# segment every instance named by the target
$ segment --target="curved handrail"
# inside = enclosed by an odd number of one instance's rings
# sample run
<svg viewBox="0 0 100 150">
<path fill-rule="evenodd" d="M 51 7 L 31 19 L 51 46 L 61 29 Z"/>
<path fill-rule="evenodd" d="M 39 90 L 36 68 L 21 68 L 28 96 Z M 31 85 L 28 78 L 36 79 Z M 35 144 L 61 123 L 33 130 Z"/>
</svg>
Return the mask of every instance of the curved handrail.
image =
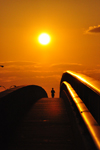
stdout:
<svg viewBox="0 0 100 150">
<path fill-rule="evenodd" d="M 63 73 L 60 84 L 64 81 L 68 82 L 71 85 L 78 95 L 82 100 L 85 104 L 86 106 L 89 110 L 98 123 L 100 124 L 100 82 L 97 81 L 85 75 L 84 75 L 70 71 L 67 71 Z M 61 91 L 60 89 L 60 93 L 61 95 Z"/>
<path fill-rule="evenodd" d="M 66 76 L 69 74 L 71 76 L 77 79 L 86 86 L 90 88 L 90 89 L 94 91 L 99 95 L 100 95 L 100 82 L 92 78 L 82 74 L 73 72 L 74 71 L 65 71 L 62 76 L 61 83 L 62 81 L 66 81 L 71 82 L 69 81 L 68 81 Z"/>
<path fill-rule="evenodd" d="M 68 94 L 72 97 L 71 98 L 74 102 L 82 118 L 85 123 L 90 134 L 98 150 L 100 150 L 100 127 L 99 125 L 91 114 L 88 109 L 80 98 L 72 87 L 68 82 L 64 81 L 61 83 L 61 91 L 65 92 L 66 93 L 70 93 Z"/>
<path fill-rule="evenodd" d="M 100 95 L 100 82 L 97 81 L 92 78 L 82 74 L 71 72 L 73 71 L 68 71 L 66 72 L 74 76 L 75 77 L 79 80 L 81 80 L 79 81 L 85 84 L 85 85 L 93 90 Z"/>
</svg>

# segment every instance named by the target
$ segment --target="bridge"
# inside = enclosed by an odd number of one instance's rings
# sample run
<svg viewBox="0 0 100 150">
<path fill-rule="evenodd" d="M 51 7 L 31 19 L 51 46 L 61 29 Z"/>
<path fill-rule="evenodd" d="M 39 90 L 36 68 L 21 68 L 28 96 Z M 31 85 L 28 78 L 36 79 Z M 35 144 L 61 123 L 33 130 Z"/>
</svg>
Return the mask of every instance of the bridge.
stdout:
<svg viewBox="0 0 100 150">
<path fill-rule="evenodd" d="M 67 150 L 65 149 L 72 150 L 89 150 L 91 149 L 96 150 L 100 150 L 100 83 L 84 75 L 78 74 L 72 71 L 68 71 L 63 73 L 60 84 L 60 94 L 59 98 L 48 98 L 46 91 L 42 87 L 34 85 L 24 86 L 15 87 L 0 93 L 0 149 L 5 150 L 29 150 L 33 149 L 40 150 Z"/>
</svg>

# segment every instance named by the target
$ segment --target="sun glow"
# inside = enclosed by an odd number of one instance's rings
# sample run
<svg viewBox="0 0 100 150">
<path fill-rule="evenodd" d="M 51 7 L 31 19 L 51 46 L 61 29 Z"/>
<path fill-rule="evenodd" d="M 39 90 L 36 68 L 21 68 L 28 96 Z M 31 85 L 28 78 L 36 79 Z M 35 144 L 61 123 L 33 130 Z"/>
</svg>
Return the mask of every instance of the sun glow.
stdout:
<svg viewBox="0 0 100 150">
<path fill-rule="evenodd" d="M 46 33 L 42 33 L 39 37 L 38 39 L 40 44 L 41 43 L 43 45 L 47 45 L 50 41 L 50 36 Z"/>
</svg>

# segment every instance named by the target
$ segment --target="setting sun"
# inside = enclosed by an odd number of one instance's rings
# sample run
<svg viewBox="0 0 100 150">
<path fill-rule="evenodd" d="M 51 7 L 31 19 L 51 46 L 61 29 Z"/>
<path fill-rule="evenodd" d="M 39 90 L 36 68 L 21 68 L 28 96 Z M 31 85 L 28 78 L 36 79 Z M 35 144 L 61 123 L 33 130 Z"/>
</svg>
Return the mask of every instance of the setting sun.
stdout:
<svg viewBox="0 0 100 150">
<path fill-rule="evenodd" d="M 38 39 L 41 44 L 44 45 L 48 44 L 50 41 L 50 36 L 46 33 L 42 33 L 39 37 Z"/>
</svg>

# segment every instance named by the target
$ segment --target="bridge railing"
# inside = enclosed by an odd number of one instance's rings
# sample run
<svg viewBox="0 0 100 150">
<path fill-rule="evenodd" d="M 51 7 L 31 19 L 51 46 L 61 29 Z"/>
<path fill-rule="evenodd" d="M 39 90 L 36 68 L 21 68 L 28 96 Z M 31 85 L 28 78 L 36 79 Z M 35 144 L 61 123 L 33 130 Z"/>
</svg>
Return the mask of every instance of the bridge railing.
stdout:
<svg viewBox="0 0 100 150">
<path fill-rule="evenodd" d="M 75 73 L 71 71 L 68 71 L 64 72 L 61 79 L 61 83 L 59 84 L 62 84 L 63 81 L 67 81 L 73 88 L 84 103 L 91 113 L 95 119 L 98 123 L 100 126 L 100 82 L 96 81 L 93 79 L 84 75 Z M 61 85 L 60 86 L 60 94 L 61 92 Z"/>
<path fill-rule="evenodd" d="M 45 97 L 49 97 L 48 96 L 46 92 L 42 87 L 35 85 L 30 85 L 26 86 L 20 86 L 12 88 L 9 89 L 5 91 L 0 93 L 0 146 L 1 150 L 3 148 L 5 144 L 9 143 L 9 139 L 13 136 L 14 136 L 13 134 L 15 133 L 16 127 L 22 119 L 24 116 L 29 110 L 35 102 L 41 98 Z"/>
<path fill-rule="evenodd" d="M 100 83 L 84 75 L 80 75 L 70 71 L 68 71 L 63 73 L 60 85 L 60 97 L 61 97 L 66 100 L 67 99 L 69 99 L 73 101 L 79 112 L 84 122 L 85 123 L 88 130 L 98 150 L 100 150 Z"/>
</svg>

